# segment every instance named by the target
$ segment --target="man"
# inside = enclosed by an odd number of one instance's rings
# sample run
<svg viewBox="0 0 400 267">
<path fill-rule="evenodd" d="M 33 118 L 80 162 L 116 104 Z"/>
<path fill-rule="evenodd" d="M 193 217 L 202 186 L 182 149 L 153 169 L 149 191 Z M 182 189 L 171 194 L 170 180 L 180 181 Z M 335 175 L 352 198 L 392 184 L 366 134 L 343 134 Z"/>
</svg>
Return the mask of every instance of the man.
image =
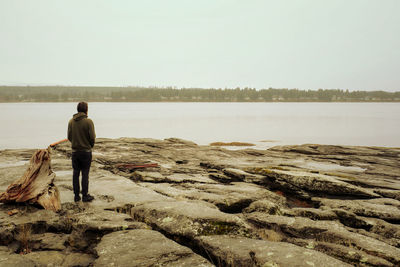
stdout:
<svg viewBox="0 0 400 267">
<path fill-rule="evenodd" d="M 79 180 L 80 172 L 82 172 L 82 178 L 81 182 L 82 186 L 82 201 L 87 202 L 93 201 L 94 197 L 88 194 L 89 174 L 92 158 L 92 151 L 95 141 L 95 131 L 93 121 L 88 118 L 88 104 L 85 102 L 80 102 L 77 106 L 78 113 L 74 114 L 68 125 L 68 139 L 72 145 L 72 156 L 73 178 L 74 201 L 77 202 L 81 200 L 80 195 L 80 187 Z"/>
</svg>

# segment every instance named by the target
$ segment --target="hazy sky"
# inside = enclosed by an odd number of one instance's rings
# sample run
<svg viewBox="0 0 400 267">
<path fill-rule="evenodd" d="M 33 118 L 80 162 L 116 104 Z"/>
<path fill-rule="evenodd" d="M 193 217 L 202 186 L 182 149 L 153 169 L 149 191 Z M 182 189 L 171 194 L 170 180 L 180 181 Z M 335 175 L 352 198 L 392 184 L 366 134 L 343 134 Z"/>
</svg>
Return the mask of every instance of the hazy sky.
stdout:
<svg viewBox="0 0 400 267">
<path fill-rule="evenodd" d="M 355 90 L 375 90 L 400 91 L 400 0 L 182 0 L 103 0 L 25 0 L 0 0 L 0 84 L 25 84 L 92 85 L 141 86 L 214 87 L 299 88 L 303 89 L 336 88 Z"/>
</svg>

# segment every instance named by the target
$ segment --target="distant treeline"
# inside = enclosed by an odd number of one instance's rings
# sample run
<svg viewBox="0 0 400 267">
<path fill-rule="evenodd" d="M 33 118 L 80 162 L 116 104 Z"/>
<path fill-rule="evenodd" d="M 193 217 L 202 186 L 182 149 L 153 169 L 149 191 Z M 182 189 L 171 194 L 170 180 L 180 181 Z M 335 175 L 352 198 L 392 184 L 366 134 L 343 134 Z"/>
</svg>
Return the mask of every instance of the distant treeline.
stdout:
<svg viewBox="0 0 400 267">
<path fill-rule="evenodd" d="M 252 88 L 220 89 L 183 88 L 179 89 L 168 87 L 164 88 L 148 87 L 77 87 L 55 86 L 0 86 L 0 102 L 74 102 L 79 101 L 102 102 L 400 102 L 400 92 L 370 91 L 354 91 L 335 89 L 304 90 L 292 89 L 275 89 L 273 88 L 257 90 Z"/>
</svg>

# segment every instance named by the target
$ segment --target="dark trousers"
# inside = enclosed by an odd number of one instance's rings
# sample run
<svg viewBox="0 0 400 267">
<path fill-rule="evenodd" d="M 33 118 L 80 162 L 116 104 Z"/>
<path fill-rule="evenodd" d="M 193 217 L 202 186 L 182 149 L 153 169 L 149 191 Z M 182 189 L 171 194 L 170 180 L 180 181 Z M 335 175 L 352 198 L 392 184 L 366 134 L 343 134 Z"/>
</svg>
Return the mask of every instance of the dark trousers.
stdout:
<svg viewBox="0 0 400 267">
<path fill-rule="evenodd" d="M 85 196 L 88 194 L 89 178 L 89 172 L 91 164 L 92 158 L 92 152 L 77 151 L 72 153 L 72 157 L 73 177 L 73 188 L 75 196 L 79 196 L 80 191 L 80 187 L 79 180 L 80 172 L 82 172 L 82 178 L 81 182 L 82 186 L 82 195 Z"/>
</svg>

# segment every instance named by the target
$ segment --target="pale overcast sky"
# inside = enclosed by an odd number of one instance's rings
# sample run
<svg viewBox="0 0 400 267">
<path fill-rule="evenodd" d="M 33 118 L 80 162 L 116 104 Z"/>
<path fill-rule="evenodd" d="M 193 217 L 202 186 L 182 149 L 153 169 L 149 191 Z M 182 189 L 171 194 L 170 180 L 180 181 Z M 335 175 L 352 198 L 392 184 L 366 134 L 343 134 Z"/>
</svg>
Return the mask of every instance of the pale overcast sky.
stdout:
<svg viewBox="0 0 400 267">
<path fill-rule="evenodd" d="M 265 88 L 298 88 L 302 89 L 335 88 L 355 90 L 375 90 L 400 91 L 400 0 L 204 0 L 67 0 L 63 1 L 51 0 L 0 0 L 0 84 L 65 85 L 166 86 L 216 88 L 248 87 Z"/>
</svg>

